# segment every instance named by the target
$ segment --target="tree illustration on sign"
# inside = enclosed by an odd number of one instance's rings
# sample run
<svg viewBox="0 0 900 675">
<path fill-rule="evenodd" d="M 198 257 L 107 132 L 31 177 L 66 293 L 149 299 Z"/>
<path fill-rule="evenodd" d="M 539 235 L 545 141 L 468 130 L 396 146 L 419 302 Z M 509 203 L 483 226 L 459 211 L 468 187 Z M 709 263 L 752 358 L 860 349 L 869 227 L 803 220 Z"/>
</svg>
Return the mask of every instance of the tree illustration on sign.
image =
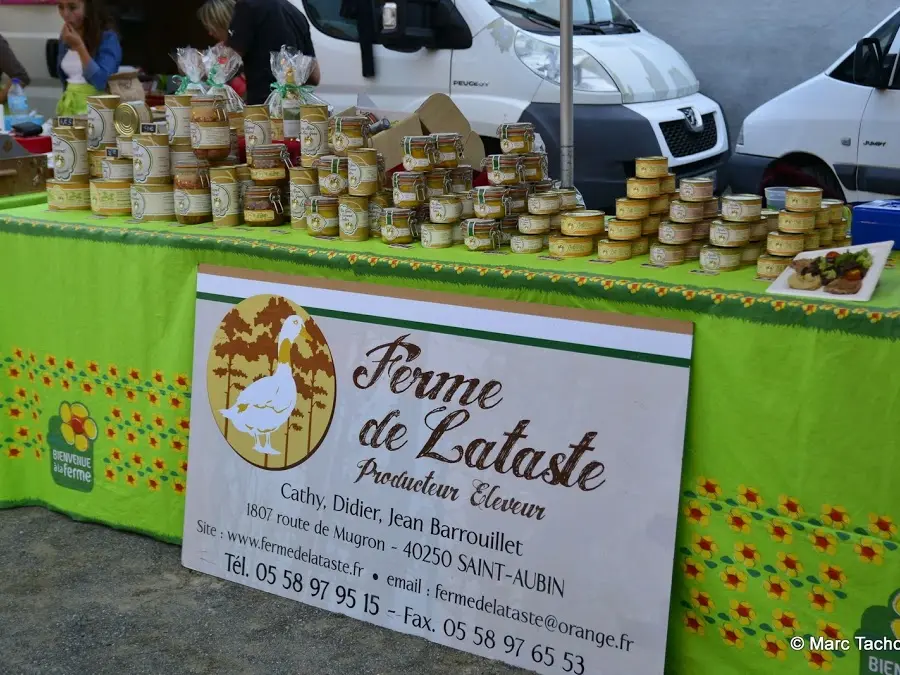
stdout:
<svg viewBox="0 0 900 675">
<path fill-rule="evenodd" d="M 226 379 L 225 388 L 225 407 L 230 407 L 232 390 L 241 390 L 245 387 L 242 381 L 248 377 L 246 372 L 234 366 L 236 356 L 249 357 L 251 345 L 248 341 L 251 333 L 251 326 L 241 316 L 237 308 L 233 308 L 225 316 L 222 322 L 221 327 L 226 339 L 214 346 L 214 354 L 225 361 L 225 365 L 217 367 L 212 371 L 217 377 Z M 229 428 L 229 422 L 226 418 L 224 435 L 227 441 Z"/>
<path fill-rule="evenodd" d="M 334 380 L 334 365 L 323 334 L 314 320 L 310 319 L 306 326 L 309 337 L 308 344 L 312 353 L 303 363 L 303 373 L 309 377 L 309 401 L 307 425 L 307 454 L 312 450 L 312 429 L 315 409 L 326 410 L 326 405 L 323 399 L 329 394 L 329 390 L 324 387 L 326 379 Z M 331 386 L 330 391 L 335 390 Z"/>
<path fill-rule="evenodd" d="M 277 336 L 285 319 L 295 313 L 292 307 L 283 297 L 273 296 L 255 317 L 255 325 L 266 327 L 256 338 L 252 344 L 249 360 L 253 361 L 262 357 L 268 360 L 270 374 L 274 372 L 277 362 L 278 347 L 276 343 Z"/>
</svg>

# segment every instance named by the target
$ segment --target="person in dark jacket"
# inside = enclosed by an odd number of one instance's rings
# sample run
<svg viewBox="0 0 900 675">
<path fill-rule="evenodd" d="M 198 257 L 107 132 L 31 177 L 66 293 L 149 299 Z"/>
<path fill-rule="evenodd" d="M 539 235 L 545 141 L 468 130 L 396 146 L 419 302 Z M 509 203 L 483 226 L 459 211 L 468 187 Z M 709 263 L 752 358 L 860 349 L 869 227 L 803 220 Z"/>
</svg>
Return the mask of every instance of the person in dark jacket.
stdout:
<svg viewBox="0 0 900 675">
<path fill-rule="evenodd" d="M 57 63 L 59 76 L 65 88 L 63 95 L 57 106 L 57 115 L 71 115 L 84 114 L 87 110 L 87 96 L 101 94 L 106 90 L 109 76 L 117 72 L 122 60 L 122 50 L 110 17 L 102 0 L 59 0 L 58 9 L 64 24 L 60 37 L 60 48 Z"/>
<path fill-rule="evenodd" d="M 8 92 L 13 79 L 18 79 L 23 87 L 30 85 L 30 79 L 26 70 L 19 61 L 5 38 L 0 34 L 0 80 L 5 75 L 7 80 L 0 88 L 0 105 L 5 104 L 7 100 Z"/>
<path fill-rule="evenodd" d="M 285 45 L 293 47 L 305 55 L 315 56 L 309 25 L 305 16 L 288 0 L 236 0 L 226 36 L 213 36 L 217 39 L 224 37 L 227 45 L 241 55 L 247 84 L 246 103 L 251 104 L 263 104 L 270 93 L 270 86 L 275 80 L 271 70 L 270 53 L 278 50 Z M 207 13 L 212 16 L 229 3 L 224 0 L 208 0 L 198 13 L 202 20 Z M 307 83 L 314 86 L 319 83 L 320 73 L 317 63 Z"/>
</svg>

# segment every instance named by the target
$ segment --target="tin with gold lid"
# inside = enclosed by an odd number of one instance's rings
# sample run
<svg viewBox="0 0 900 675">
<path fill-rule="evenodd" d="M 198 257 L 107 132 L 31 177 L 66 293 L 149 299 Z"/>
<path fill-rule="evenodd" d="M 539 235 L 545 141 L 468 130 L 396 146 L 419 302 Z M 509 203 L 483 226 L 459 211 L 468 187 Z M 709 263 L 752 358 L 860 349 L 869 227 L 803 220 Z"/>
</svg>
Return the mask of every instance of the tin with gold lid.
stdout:
<svg viewBox="0 0 900 675">
<path fill-rule="evenodd" d="M 114 111 L 113 118 L 116 135 L 129 137 L 140 133 L 141 124 L 153 122 L 152 114 L 150 108 L 142 101 L 132 101 L 119 104 Z"/>
<path fill-rule="evenodd" d="M 671 221 L 681 223 L 695 223 L 704 219 L 705 211 L 704 206 L 702 202 L 694 202 L 684 201 L 680 200 L 672 200 L 670 204 L 669 217 Z"/>
<path fill-rule="evenodd" d="M 630 241 L 616 241 L 608 239 L 602 239 L 598 241 L 597 250 L 598 259 L 607 262 L 616 262 L 632 258 L 632 245 Z"/>
<path fill-rule="evenodd" d="M 560 198 L 560 211 L 569 211 L 577 209 L 580 207 L 577 191 L 573 188 L 561 188 L 556 191 Z"/>
<path fill-rule="evenodd" d="M 165 120 L 167 124 L 170 145 L 177 143 L 190 144 L 191 96 L 183 94 L 171 94 L 164 97 L 165 111 Z"/>
<path fill-rule="evenodd" d="M 667 194 L 662 194 L 657 197 L 650 200 L 649 205 L 649 213 L 652 215 L 666 215 L 669 211 L 671 199 L 671 195 Z"/>
<path fill-rule="evenodd" d="M 651 214 L 641 220 L 641 225 L 642 235 L 653 235 L 657 233 L 662 220 L 661 215 Z"/>
<path fill-rule="evenodd" d="M 819 242 L 820 246 L 825 247 L 832 246 L 834 242 L 834 226 L 830 225 L 816 231 L 819 235 Z"/>
<path fill-rule="evenodd" d="M 708 240 L 712 220 L 704 219 L 704 220 L 693 223 L 693 232 L 692 239 L 695 241 L 704 241 Z"/>
<path fill-rule="evenodd" d="M 754 222 L 761 219 L 762 205 L 762 197 L 757 195 L 743 194 L 736 194 L 734 195 L 727 195 L 722 197 L 721 215 L 723 220 L 731 222 L 745 223 Z"/>
<path fill-rule="evenodd" d="M 630 242 L 632 257 L 648 254 L 650 245 L 650 238 L 647 236 L 643 236 Z"/>
<path fill-rule="evenodd" d="M 700 253 L 700 265 L 702 269 L 709 271 L 733 271 L 741 268 L 741 249 L 737 248 L 723 248 L 710 245 L 703 247 Z"/>
<path fill-rule="evenodd" d="M 86 126 L 58 126 L 53 128 L 51 140 L 54 177 L 58 182 L 81 183 L 87 185 L 90 175 L 90 168 L 87 141 L 88 130 Z"/>
<path fill-rule="evenodd" d="M 91 180 L 90 185 L 90 196 L 91 210 L 95 215 L 112 216 L 124 216 L 131 215 L 131 182 L 114 180 Z"/>
<path fill-rule="evenodd" d="M 319 104 L 302 104 L 300 108 L 300 121 L 301 165 L 305 167 L 312 167 L 318 158 L 328 154 L 328 135 L 329 127 L 328 106 Z M 273 141 L 275 138 L 275 129 L 277 125 L 273 122 Z M 282 123 L 282 136 L 283 134 L 283 121 Z"/>
<path fill-rule="evenodd" d="M 661 156 L 646 157 L 636 158 L 635 163 L 635 176 L 639 178 L 663 178 L 669 173 L 668 166 L 668 158 Z"/>
<path fill-rule="evenodd" d="M 671 194 L 676 192 L 676 175 L 671 172 L 659 177 L 660 185 L 660 194 Z"/>
<path fill-rule="evenodd" d="M 212 219 L 214 224 L 218 226 L 235 226 L 241 224 L 242 206 L 240 195 L 240 188 L 237 167 L 214 167 L 209 169 L 209 175 Z"/>
<path fill-rule="evenodd" d="M 518 221 L 518 229 L 520 233 L 532 235 L 535 234 L 543 234 L 550 231 L 550 215 L 541 215 L 529 214 L 519 216 Z"/>
<path fill-rule="evenodd" d="M 80 183 L 68 182 L 51 179 L 47 181 L 47 196 L 48 210 L 53 211 L 87 210 L 91 209 L 90 190 L 88 182 Z"/>
<path fill-rule="evenodd" d="M 597 236 L 603 234 L 605 227 L 605 215 L 603 211 L 576 211 L 564 213 L 561 219 L 561 234 L 571 236 Z"/>
<path fill-rule="evenodd" d="M 820 245 L 820 241 L 819 230 L 814 230 L 810 232 L 805 233 L 804 250 L 809 251 L 818 249 Z"/>
<path fill-rule="evenodd" d="M 758 242 L 751 242 L 741 248 L 741 264 L 745 266 L 756 265 L 758 259 L 762 254 L 764 246 L 762 242 L 756 241 Z"/>
<path fill-rule="evenodd" d="M 132 156 L 134 182 L 140 184 L 164 184 L 172 182 L 170 159 L 170 152 L 167 134 L 152 133 L 134 135 Z"/>
<path fill-rule="evenodd" d="M 824 207 L 819 210 L 815 212 L 816 216 L 815 227 L 818 229 L 822 228 L 830 224 L 830 216 L 831 218 L 830 208 Z"/>
<path fill-rule="evenodd" d="M 363 241 L 368 240 L 370 236 L 368 202 L 368 197 L 362 196 L 340 195 L 339 200 L 339 207 L 338 211 L 339 221 L 339 238 L 343 241 Z"/>
<path fill-rule="evenodd" d="M 657 242 L 650 245 L 649 253 L 651 262 L 655 265 L 668 267 L 685 263 L 685 253 L 684 246 L 680 245 L 673 245 Z"/>
<path fill-rule="evenodd" d="M 685 261 L 698 260 L 702 249 L 705 244 L 700 241 L 693 240 L 683 245 L 685 253 Z"/>
<path fill-rule="evenodd" d="M 660 243 L 671 245 L 683 245 L 693 240 L 693 225 L 688 223 L 680 223 L 669 221 L 663 221 L 659 227 L 658 236 Z"/>
<path fill-rule="evenodd" d="M 131 190 L 131 203 L 133 219 L 140 222 L 175 221 L 174 193 L 172 184 L 158 185 L 147 184 L 141 185 L 132 183 Z"/>
<path fill-rule="evenodd" d="M 551 234 L 549 238 L 548 251 L 551 256 L 564 259 L 590 256 L 594 253 L 596 238 L 587 236 L 568 236 L 560 234 L 555 236 Z"/>
<path fill-rule="evenodd" d="M 118 95 L 102 94 L 87 97 L 88 143 L 88 149 L 97 150 L 102 145 L 109 145 L 115 143 L 117 133 L 114 121 L 115 110 L 121 104 L 121 99 Z"/>
<path fill-rule="evenodd" d="M 532 254 L 540 252 L 544 246 L 544 237 L 540 234 L 515 234 L 510 236 L 510 249 L 512 253 L 519 254 Z"/>
<path fill-rule="evenodd" d="M 679 184 L 679 188 L 680 200 L 686 202 L 704 202 L 715 197 L 714 192 L 715 184 L 713 178 L 683 178 Z"/>
<path fill-rule="evenodd" d="M 559 193 L 550 191 L 552 192 L 534 193 L 528 196 L 527 201 L 527 205 L 528 213 L 535 215 L 551 215 L 560 211 L 561 199 Z"/>
<path fill-rule="evenodd" d="M 348 191 L 351 196 L 371 196 L 378 191 L 378 151 L 371 148 L 353 148 L 347 150 L 348 168 Z"/>
<path fill-rule="evenodd" d="M 711 244 L 718 247 L 725 247 L 734 248 L 743 246 L 749 242 L 750 228 L 748 224 L 729 222 L 720 220 L 716 220 L 711 222 L 709 238 Z"/>
<path fill-rule="evenodd" d="M 438 223 L 427 221 L 419 224 L 420 241 L 423 248 L 430 249 L 439 249 L 448 248 L 453 245 L 453 229 L 458 224 Z"/>
<path fill-rule="evenodd" d="M 614 241 L 629 241 L 637 239 L 642 236 L 642 229 L 643 221 L 629 221 L 612 218 L 606 222 L 607 238 Z"/>
<path fill-rule="evenodd" d="M 788 188 L 785 197 L 785 209 L 789 211 L 798 212 L 815 212 L 821 209 L 823 189 L 814 187 L 799 187 L 795 188 Z"/>
<path fill-rule="evenodd" d="M 749 242 L 760 242 L 765 240 L 770 229 L 767 220 L 763 219 L 757 221 L 748 223 L 750 230 L 750 235 Z"/>
<path fill-rule="evenodd" d="M 757 271 L 757 276 L 763 279 L 773 280 L 778 278 L 784 270 L 790 266 L 791 261 L 791 257 L 781 257 L 768 254 L 764 254 L 759 256 L 756 263 Z"/>
<path fill-rule="evenodd" d="M 626 197 L 633 199 L 653 199 L 659 197 L 660 193 L 660 181 L 656 178 L 628 178 L 626 181 Z"/>
<path fill-rule="evenodd" d="M 711 220 L 717 218 L 719 215 L 719 198 L 713 197 L 704 202 L 704 218 Z"/>
<path fill-rule="evenodd" d="M 792 233 L 806 233 L 815 229 L 816 215 L 814 211 L 804 212 L 794 212 L 783 210 L 779 213 L 778 220 L 778 229 L 783 232 Z"/>
<path fill-rule="evenodd" d="M 822 208 L 827 208 L 829 212 L 829 220 L 831 224 L 839 224 L 843 216 L 844 203 L 840 200 L 836 199 L 823 199 L 821 203 Z"/>
<path fill-rule="evenodd" d="M 616 218 L 622 220 L 642 220 L 646 218 L 650 215 L 650 204 L 648 200 L 640 200 L 625 198 L 620 198 L 616 200 Z"/>
<path fill-rule="evenodd" d="M 125 180 L 131 182 L 133 181 L 133 163 L 131 158 L 119 158 L 118 147 L 110 147 L 106 149 L 106 156 L 101 160 L 102 174 L 102 178 L 106 180 Z"/>
<path fill-rule="evenodd" d="M 770 255 L 792 257 L 804 251 L 805 243 L 805 235 L 802 233 L 789 233 L 777 231 L 768 233 L 767 238 L 766 250 Z"/>
</svg>

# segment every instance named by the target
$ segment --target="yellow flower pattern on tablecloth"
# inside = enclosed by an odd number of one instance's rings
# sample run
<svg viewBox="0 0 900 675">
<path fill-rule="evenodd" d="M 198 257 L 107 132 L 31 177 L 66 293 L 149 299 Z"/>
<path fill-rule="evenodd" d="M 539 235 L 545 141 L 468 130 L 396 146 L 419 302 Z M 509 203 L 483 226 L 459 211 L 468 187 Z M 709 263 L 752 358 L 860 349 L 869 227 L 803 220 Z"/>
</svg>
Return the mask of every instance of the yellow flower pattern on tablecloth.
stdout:
<svg viewBox="0 0 900 675">
<path fill-rule="evenodd" d="M 181 499 L 185 493 L 187 464 L 185 460 L 189 432 L 190 378 L 183 372 L 167 373 L 159 369 L 143 369 L 130 364 L 116 364 L 97 359 L 78 360 L 69 355 L 33 352 L 18 346 L 0 354 L 0 370 L 15 386 L 0 393 L 0 472 L 5 461 L 24 467 L 29 460 L 39 462 L 49 450 L 46 437 L 47 421 L 54 414 L 61 420 L 59 431 L 63 442 L 75 452 L 84 453 L 92 442 L 94 449 L 94 489 L 114 490 L 126 496 L 121 490 L 131 488 L 152 495 L 157 499 Z"/>
</svg>

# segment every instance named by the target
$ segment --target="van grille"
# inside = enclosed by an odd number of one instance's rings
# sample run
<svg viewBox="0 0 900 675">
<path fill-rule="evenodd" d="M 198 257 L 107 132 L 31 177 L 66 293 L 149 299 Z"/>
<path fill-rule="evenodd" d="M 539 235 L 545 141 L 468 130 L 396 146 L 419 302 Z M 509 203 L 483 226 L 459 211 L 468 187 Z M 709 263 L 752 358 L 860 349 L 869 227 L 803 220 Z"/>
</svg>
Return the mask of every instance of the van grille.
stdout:
<svg viewBox="0 0 900 675">
<path fill-rule="evenodd" d="M 704 127 L 702 131 L 698 133 L 691 132 L 683 119 L 659 123 L 660 127 L 672 157 L 679 158 L 689 156 L 707 151 L 715 147 L 717 140 L 717 127 L 714 112 L 702 115 Z"/>
</svg>

